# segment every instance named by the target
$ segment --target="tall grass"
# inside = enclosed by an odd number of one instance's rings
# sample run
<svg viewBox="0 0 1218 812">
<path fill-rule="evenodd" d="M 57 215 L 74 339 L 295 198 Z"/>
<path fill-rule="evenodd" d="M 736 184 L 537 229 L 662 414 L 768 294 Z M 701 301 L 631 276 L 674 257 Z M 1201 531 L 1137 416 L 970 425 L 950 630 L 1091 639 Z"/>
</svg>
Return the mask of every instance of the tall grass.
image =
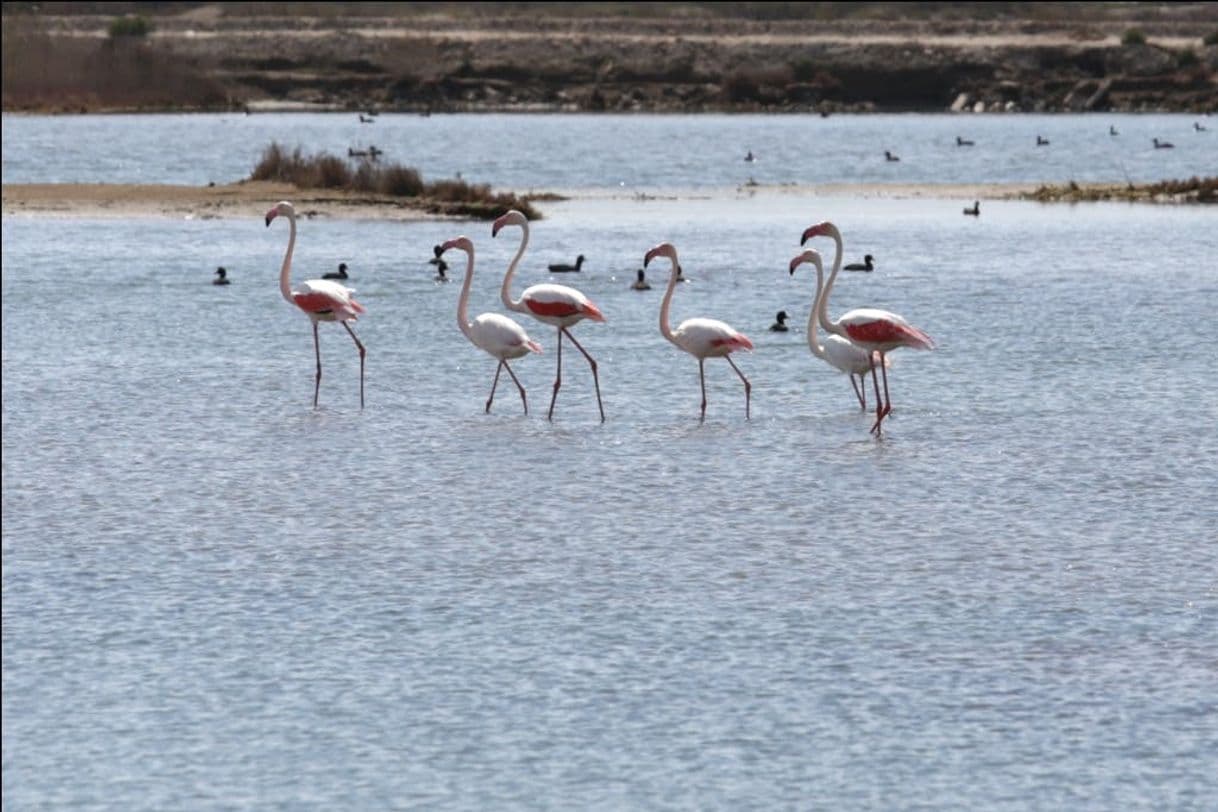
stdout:
<svg viewBox="0 0 1218 812">
<path fill-rule="evenodd" d="M 306 155 L 300 147 L 289 150 L 277 142 L 272 142 L 264 151 L 251 173 L 249 180 L 285 182 L 302 189 L 317 188 L 336 189 L 415 200 L 423 209 L 435 213 L 492 219 L 511 209 L 518 209 L 530 219 L 540 219 L 540 214 L 527 199 L 511 193 L 495 193 L 487 184 L 470 184 L 463 180 L 442 180 L 429 183 L 424 182 L 418 170 L 392 162 L 382 163 L 364 159 L 354 162 L 325 153 Z"/>
</svg>

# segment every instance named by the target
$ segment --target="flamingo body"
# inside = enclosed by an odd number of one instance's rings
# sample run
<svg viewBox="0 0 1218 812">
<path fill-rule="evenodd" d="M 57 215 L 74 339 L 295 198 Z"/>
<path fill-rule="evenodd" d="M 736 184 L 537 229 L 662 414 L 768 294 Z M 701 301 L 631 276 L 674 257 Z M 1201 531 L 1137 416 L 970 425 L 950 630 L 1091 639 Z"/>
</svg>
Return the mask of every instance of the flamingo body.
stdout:
<svg viewBox="0 0 1218 812">
<path fill-rule="evenodd" d="M 519 390 L 526 415 L 528 410 L 526 393 L 507 361 L 523 357 L 532 352 L 541 353 L 542 347 L 530 338 L 522 327 L 510 318 L 497 313 L 482 313 L 471 321 L 466 314 L 471 288 L 474 263 L 474 250 L 472 242 L 462 235 L 437 247 L 437 255 L 450 248 L 457 248 L 466 252 L 468 259 L 465 277 L 458 301 L 457 318 L 458 327 L 474 345 L 499 361 L 491 391 L 486 404 L 486 413 L 490 412 L 501 369 L 506 368 Z"/>
<path fill-rule="evenodd" d="M 668 323 L 671 302 L 680 271 L 675 247 L 670 243 L 661 243 L 647 252 L 644 259 L 644 268 L 657 256 L 666 256 L 671 262 L 672 268 L 668 285 L 660 308 L 659 325 L 661 334 L 676 346 L 698 359 L 702 398 L 700 419 L 704 421 L 707 402 L 706 396 L 704 363 L 707 358 L 722 357 L 728 362 L 743 383 L 746 397 L 746 419 L 750 417 L 751 384 L 729 356 L 737 350 L 751 350 L 755 347 L 750 339 L 725 322 L 703 317 L 690 318 L 681 322 L 674 331 Z"/>
<path fill-rule="evenodd" d="M 563 338 L 567 337 L 586 359 L 592 372 L 601 421 L 605 420 L 596 361 L 574 337 L 568 328 L 585 319 L 602 322 L 606 320 L 599 308 L 581 292 L 571 287 L 549 283 L 542 283 L 526 288 L 520 299 L 511 299 L 511 284 L 516 269 L 527 247 L 529 239 L 528 218 L 518 210 L 510 210 L 495 221 L 492 228 L 492 238 L 506 225 L 518 225 L 523 231 L 522 241 L 505 274 L 501 289 L 501 301 L 509 310 L 529 314 L 539 321 L 557 327 L 556 373 L 548 416 L 552 420 L 557 394 L 561 386 L 561 358 Z M 582 255 L 576 263 L 583 261 Z"/>
<path fill-rule="evenodd" d="M 560 327 L 570 326 L 585 318 L 595 321 L 605 321 L 605 317 L 596 305 L 581 292 L 571 287 L 548 283 L 543 283 L 531 286 L 522 293 L 521 302 L 530 314 L 544 323 Z"/>
<path fill-rule="evenodd" d="M 801 245 L 813 236 L 830 236 L 835 241 L 836 253 L 834 265 L 818 301 L 815 316 L 826 331 L 848 338 L 869 354 L 878 353 L 880 362 L 870 368 L 877 397 L 876 418 L 871 431 L 879 436 L 882 431 L 882 421 L 891 411 L 887 382 L 887 352 L 900 347 L 929 350 L 935 348 L 935 342 L 928 334 L 912 325 L 896 313 L 874 308 L 860 308 L 848 311 L 835 321 L 828 316 L 828 301 L 833 284 L 840 269 L 843 249 L 840 231 L 831 222 L 823 222 L 806 228 L 801 238 Z M 880 400 L 877 366 L 884 379 L 884 399 Z"/>
<path fill-rule="evenodd" d="M 325 279 L 313 279 L 302 281 L 294 289 L 290 287 L 289 280 L 296 235 L 296 216 L 294 207 L 289 201 L 280 201 L 265 215 L 265 223 L 268 228 L 275 218 L 282 215 L 288 218 L 290 227 L 288 244 L 281 267 L 279 282 L 281 294 L 285 300 L 297 307 L 309 317 L 312 324 L 315 348 L 316 368 L 314 400 L 314 408 L 317 408 L 320 382 L 322 376 L 318 330 L 318 323 L 322 321 L 337 321 L 346 329 L 357 347 L 360 357 L 360 405 L 364 407 L 364 381 L 366 349 L 347 322 L 357 320 L 358 315 L 366 312 L 365 307 L 353 298 L 354 290 L 338 282 Z"/>
</svg>

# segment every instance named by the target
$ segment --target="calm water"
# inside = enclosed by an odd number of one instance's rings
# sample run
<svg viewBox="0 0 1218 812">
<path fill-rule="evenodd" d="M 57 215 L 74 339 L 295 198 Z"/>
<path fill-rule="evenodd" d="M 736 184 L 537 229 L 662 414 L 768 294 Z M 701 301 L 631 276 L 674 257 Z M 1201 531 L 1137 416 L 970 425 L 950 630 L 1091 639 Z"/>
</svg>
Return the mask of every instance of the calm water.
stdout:
<svg viewBox="0 0 1218 812">
<path fill-rule="evenodd" d="M 345 154 L 374 144 L 385 151 L 385 159 L 420 168 L 427 180 L 456 177 L 501 188 L 547 190 L 689 188 L 733 186 L 753 180 L 760 184 L 879 183 L 962 183 L 1151 181 L 1214 174 L 1218 165 L 1218 120 L 1183 114 L 1007 115 L 842 115 L 823 118 L 813 115 L 434 115 L 382 114 L 374 124 L 364 124 L 354 114 L 81 116 L 77 117 L 4 115 L 3 176 L 7 183 L 72 182 L 226 183 L 246 178 L 272 140 L 311 153 Z M 1152 138 L 1173 142 L 1174 149 L 1154 149 Z M 956 147 L 957 135 L 976 142 L 974 147 Z M 901 157 L 899 163 L 885 161 L 885 149 Z M 1048 147 L 1036 147 L 1038 134 L 1051 142 Z M 742 160 L 749 150 L 758 158 L 750 164 Z"/>
<path fill-rule="evenodd" d="M 962 217 L 960 200 L 879 200 L 726 192 L 633 199 L 593 195 L 545 205 L 515 291 L 547 277 L 543 264 L 587 255 L 584 273 L 562 277 L 598 302 L 609 321 L 575 328 L 599 364 L 608 421 L 599 423 L 588 367 L 568 348 L 554 423 L 544 419 L 556 358 L 553 332 L 517 316 L 546 352 L 515 363 L 531 399 L 528 417 L 503 383 L 490 416 L 482 411 L 496 363 L 468 343 L 454 324 L 458 285 L 433 283 L 429 246 L 464 232 L 478 247 L 471 313 L 492 310 L 517 230 L 491 240 L 489 223 L 301 220 L 296 278 L 348 262 L 367 313 L 356 328 L 368 347 L 368 408 L 358 409 L 358 357 L 345 331 L 323 324 L 321 408 L 312 410 L 313 364 L 309 322 L 280 299 L 275 282 L 287 228 L 261 218 L 212 220 L 3 218 L 3 804 L 14 810 L 109 809 L 1213 809 L 1218 742 L 1218 364 L 1208 346 L 1218 295 L 1218 212 L 1202 208 L 985 202 L 981 218 Z M 869 305 L 897 309 L 940 341 L 934 353 L 893 353 L 893 414 L 880 441 L 870 436 L 845 378 L 809 355 L 804 336 L 813 278 L 786 272 L 803 227 L 826 218 L 842 227 L 849 260 L 876 255 L 874 274 L 842 274 L 830 310 Z M 754 384 L 752 421 L 745 421 L 741 385 L 724 362 L 708 362 L 708 420 L 699 425 L 697 364 L 658 335 L 661 268 L 649 293 L 628 290 L 646 249 L 671 239 L 692 282 L 678 289 L 672 315 L 720 317 L 748 333 L 758 347 L 737 362 Z M 132 142 L 147 137 L 147 119 L 55 119 L 58 128 L 127 125 Z M 792 333 L 767 332 L 776 310 L 792 313 Z M 544 153 L 520 144 L 514 159 L 551 167 Z M 759 148 L 786 120 L 757 118 Z M 209 284 L 222 263 L 234 284 Z M 5 181 L 13 148 L 6 116 Z M 598 171 L 591 156 L 568 176 Z"/>
</svg>

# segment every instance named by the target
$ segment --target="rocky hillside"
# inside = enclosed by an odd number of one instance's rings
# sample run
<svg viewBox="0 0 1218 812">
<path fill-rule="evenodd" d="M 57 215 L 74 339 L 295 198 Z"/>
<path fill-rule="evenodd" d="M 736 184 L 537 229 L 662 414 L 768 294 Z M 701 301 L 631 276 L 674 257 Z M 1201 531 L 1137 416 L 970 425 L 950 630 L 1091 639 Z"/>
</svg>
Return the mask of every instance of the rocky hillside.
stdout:
<svg viewBox="0 0 1218 812">
<path fill-rule="evenodd" d="M 927 3 L 386 4 L 64 3 L 45 5 L 4 3 L 3 105 L 6 110 L 183 109 L 268 108 L 312 105 L 357 110 L 771 111 L 1140 110 L 1208 112 L 1218 109 L 1218 3 L 931 4 Z M 140 15 L 140 25 L 116 25 L 120 10 Z"/>
</svg>

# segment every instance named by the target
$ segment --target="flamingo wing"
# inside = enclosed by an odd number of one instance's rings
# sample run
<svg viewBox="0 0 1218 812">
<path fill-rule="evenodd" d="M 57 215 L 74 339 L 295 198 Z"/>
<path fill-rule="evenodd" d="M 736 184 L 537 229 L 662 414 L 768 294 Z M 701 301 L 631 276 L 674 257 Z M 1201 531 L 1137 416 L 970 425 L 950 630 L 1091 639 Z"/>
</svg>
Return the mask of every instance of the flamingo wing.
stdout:
<svg viewBox="0 0 1218 812">
<path fill-rule="evenodd" d="M 538 284 L 530 287 L 523 292 L 522 299 L 529 312 L 538 318 L 559 320 L 587 318 L 596 321 L 605 321 L 603 314 L 595 304 L 579 291 L 566 286 L 550 284 Z"/>
<path fill-rule="evenodd" d="M 927 333 L 910 324 L 902 317 L 889 311 L 867 308 L 861 308 L 847 312 L 839 320 L 851 340 L 866 347 L 870 344 L 873 348 L 906 346 L 917 349 L 935 349 L 935 342 Z"/>
<path fill-rule="evenodd" d="M 870 370 L 869 352 L 861 347 L 840 336 L 834 334 L 827 337 L 823 344 L 827 361 L 839 371 L 855 374 L 863 374 Z"/>
<path fill-rule="evenodd" d="M 340 321 L 356 320 L 358 315 L 366 312 L 365 307 L 353 298 L 354 290 L 334 281 L 321 279 L 304 280 L 292 291 L 293 302 L 307 313 L 316 316 L 331 316 Z"/>
<path fill-rule="evenodd" d="M 536 342 L 529 338 L 523 327 L 513 320 L 497 313 L 484 313 L 475 318 L 470 326 L 470 335 L 473 343 L 494 357 L 502 359 L 522 357 L 530 352 L 541 352 L 543 348 Z"/>
<path fill-rule="evenodd" d="M 697 357 L 720 357 L 725 356 L 736 350 L 752 350 L 754 346 L 750 339 L 724 322 L 706 318 L 691 318 L 682 322 L 673 333 L 675 339 L 679 346 Z"/>
</svg>

